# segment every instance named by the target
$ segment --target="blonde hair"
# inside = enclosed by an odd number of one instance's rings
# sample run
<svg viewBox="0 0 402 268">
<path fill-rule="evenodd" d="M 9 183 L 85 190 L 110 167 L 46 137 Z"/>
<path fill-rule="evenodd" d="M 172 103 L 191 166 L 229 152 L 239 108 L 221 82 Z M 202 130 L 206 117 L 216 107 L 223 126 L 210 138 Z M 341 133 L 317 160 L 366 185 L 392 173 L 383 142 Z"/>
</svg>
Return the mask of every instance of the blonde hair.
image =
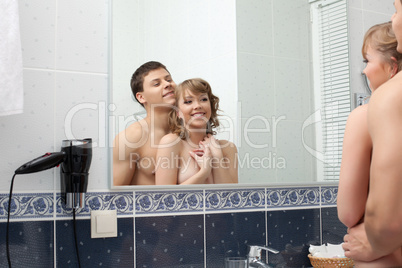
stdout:
<svg viewBox="0 0 402 268">
<path fill-rule="evenodd" d="M 397 51 L 397 41 L 394 33 L 392 29 L 392 22 L 385 22 L 387 23 L 378 24 L 371 27 L 365 34 L 362 49 L 362 55 L 365 60 L 366 58 L 366 54 L 369 47 L 380 52 L 383 56 L 384 61 L 385 61 L 392 66 L 394 63 L 392 57 L 396 58 L 396 62 L 398 67 L 398 71 L 402 69 L 402 54 Z"/>
<path fill-rule="evenodd" d="M 184 81 L 177 86 L 175 90 L 176 107 L 178 107 L 179 100 L 187 90 L 194 94 L 207 94 L 210 102 L 211 108 L 211 116 L 207 124 L 206 134 L 217 134 L 213 129 L 219 126 L 218 114 L 219 108 L 219 98 L 212 93 L 212 89 L 208 82 L 200 78 L 192 78 Z M 170 129 L 172 133 L 177 134 L 180 138 L 184 140 L 188 137 L 188 133 L 186 129 L 183 121 L 178 115 L 176 109 L 172 109 L 169 114 L 169 118 L 168 120 Z"/>
</svg>

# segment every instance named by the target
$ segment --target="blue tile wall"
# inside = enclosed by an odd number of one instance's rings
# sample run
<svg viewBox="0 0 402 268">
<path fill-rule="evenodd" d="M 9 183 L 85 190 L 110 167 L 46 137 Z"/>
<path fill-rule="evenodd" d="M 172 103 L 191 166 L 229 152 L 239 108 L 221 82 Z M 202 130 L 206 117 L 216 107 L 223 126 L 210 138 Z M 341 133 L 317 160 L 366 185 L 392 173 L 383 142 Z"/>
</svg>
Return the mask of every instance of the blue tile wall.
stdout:
<svg viewBox="0 0 402 268">
<path fill-rule="evenodd" d="M 91 192 L 86 194 L 86 207 L 77 211 L 77 228 L 79 255 L 82 267 L 136 267 L 140 268 L 161 267 L 181 267 L 208 268 L 223 267 L 225 257 L 234 256 L 245 256 L 247 252 L 247 245 L 266 245 L 279 250 L 279 254 L 263 254 L 263 259 L 273 267 L 307 267 L 311 266 L 307 257 L 308 244 L 341 243 L 347 228 L 338 221 L 336 207 L 337 185 L 331 185 L 301 187 L 261 187 L 241 189 L 222 189 L 167 191 L 129 191 Z M 47 193 L 18 193 L 13 195 L 11 217 L 10 245 L 13 267 L 77 267 L 73 230 L 72 211 L 65 207 L 59 194 Z M 116 210 L 118 217 L 118 237 L 90 239 L 90 210 Z M 5 251 L 5 236 L 8 202 L 8 193 L 0 194 L 0 267 L 7 266 Z"/>
<path fill-rule="evenodd" d="M 206 248 L 206 267 L 210 268 L 219 267 L 224 267 L 224 257 L 245 257 L 247 253 L 247 245 L 266 245 L 266 236 L 265 221 L 266 213 L 263 211 L 260 212 L 247 212 L 231 213 L 207 214 L 205 218 L 206 226 L 206 239 L 207 243 Z"/>
<path fill-rule="evenodd" d="M 268 218 L 267 222 L 268 230 L 268 245 L 280 251 L 280 253 L 276 255 L 272 255 L 267 259 L 272 266 L 285 267 L 310 267 L 311 265 L 307 257 L 308 253 L 309 244 L 317 245 L 321 243 L 320 226 L 320 209 L 316 209 L 285 210 L 268 212 Z"/>
<path fill-rule="evenodd" d="M 136 246 L 136 261 L 137 267 L 204 267 L 204 227 L 202 215 L 182 215 L 180 216 L 171 216 L 149 217 L 138 218 L 135 220 Z"/>
<path fill-rule="evenodd" d="M 337 208 L 335 207 L 331 207 L 329 208 L 322 208 L 322 237 L 323 243 L 325 243 L 338 244 L 343 242 L 343 238 L 344 236 L 347 232 L 347 227 L 340 222 L 337 215 Z"/>
<path fill-rule="evenodd" d="M 90 220 L 77 220 L 76 223 L 77 240 L 80 259 L 81 267 L 133 267 L 134 242 L 133 237 L 133 218 L 122 218 L 118 220 L 118 237 L 114 238 L 101 238 L 91 239 L 90 228 Z M 58 220 L 56 223 L 56 257 L 57 267 L 78 267 L 78 261 L 75 250 L 74 229 L 73 221 L 69 220 Z"/>
<path fill-rule="evenodd" d="M 53 221 L 26 221 L 24 222 L 10 222 L 10 229 L 9 244 L 11 264 L 13 268 L 22 267 L 35 267 L 39 268 L 46 267 L 54 267 L 54 233 L 53 229 L 54 223 Z M 8 267 L 8 264 L 6 254 L 6 223 L 1 222 L 0 225 L 0 267 Z"/>
</svg>

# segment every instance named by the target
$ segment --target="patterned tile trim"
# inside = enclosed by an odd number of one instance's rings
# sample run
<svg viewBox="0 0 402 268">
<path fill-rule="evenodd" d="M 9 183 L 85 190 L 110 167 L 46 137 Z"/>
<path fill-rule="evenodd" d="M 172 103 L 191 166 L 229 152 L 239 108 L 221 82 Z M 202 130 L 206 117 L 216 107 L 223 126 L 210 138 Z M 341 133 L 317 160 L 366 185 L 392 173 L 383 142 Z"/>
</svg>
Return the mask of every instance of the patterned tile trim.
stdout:
<svg viewBox="0 0 402 268">
<path fill-rule="evenodd" d="M 117 210 L 117 215 L 133 215 L 133 192 L 90 192 L 85 194 L 85 208 L 78 209 L 76 215 L 77 217 L 90 216 L 91 210 Z M 72 214 L 72 209 L 67 209 L 62 198 L 59 192 L 56 197 L 56 217 L 71 216 Z"/>
<path fill-rule="evenodd" d="M 205 205 L 204 201 L 204 190 L 174 191 L 136 191 L 134 200 L 132 191 L 110 192 L 92 192 L 86 193 L 86 207 L 77 211 L 77 217 L 90 216 L 90 210 L 117 210 L 117 215 L 133 216 L 135 203 L 135 215 L 142 216 L 160 214 L 203 213 L 205 208 L 205 212 L 237 210 L 261 210 L 268 209 L 308 207 L 322 206 L 331 207 L 336 206 L 338 187 L 334 186 L 309 187 L 257 188 L 247 189 L 205 190 Z M 60 193 L 56 194 L 55 208 L 53 202 L 53 193 L 13 193 L 12 219 L 48 218 L 53 216 L 55 209 L 57 217 L 71 217 L 73 209 L 66 209 Z M 0 220 L 7 219 L 8 194 L 0 194 Z"/>
<path fill-rule="evenodd" d="M 41 218 L 46 218 L 53 217 L 54 206 L 53 205 L 53 193 L 17 193 L 12 195 L 11 210 L 11 219 L 20 218 L 18 219 Z M 0 219 L 7 219 L 7 215 L 9 199 L 9 194 L 0 194 Z"/>
<path fill-rule="evenodd" d="M 142 215 L 159 213 L 166 214 L 175 214 L 183 212 L 202 212 L 204 204 L 203 203 L 203 190 L 196 190 L 194 191 L 174 191 L 176 192 L 168 191 L 164 192 L 160 191 L 156 192 L 143 192 L 139 191 L 135 193 L 135 211 L 136 215 Z"/>
<path fill-rule="evenodd" d="M 337 202 L 337 198 L 338 188 L 337 186 L 332 186 L 330 187 L 321 187 L 321 205 L 324 206 L 336 206 Z"/>
<path fill-rule="evenodd" d="M 312 188 L 306 187 L 308 188 L 267 188 L 267 208 L 290 207 L 316 206 L 319 207 L 320 205 L 320 191 L 319 187 L 310 187 Z"/>
<path fill-rule="evenodd" d="M 259 189 L 243 189 L 221 190 L 207 190 L 205 194 L 206 209 L 207 211 L 222 210 L 230 210 L 237 209 L 247 210 L 254 209 L 252 210 L 258 209 L 265 210 L 265 191 L 264 187 Z"/>
</svg>

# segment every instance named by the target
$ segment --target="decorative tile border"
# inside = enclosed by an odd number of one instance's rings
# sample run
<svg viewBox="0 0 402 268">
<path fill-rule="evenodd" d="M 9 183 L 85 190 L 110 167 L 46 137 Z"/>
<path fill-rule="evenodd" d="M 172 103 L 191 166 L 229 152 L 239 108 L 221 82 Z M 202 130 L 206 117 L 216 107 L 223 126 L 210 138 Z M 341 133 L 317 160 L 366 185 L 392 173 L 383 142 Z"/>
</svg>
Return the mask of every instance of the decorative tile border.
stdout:
<svg viewBox="0 0 402 268">
<path fill-rule="evenodd" d="M 244 210 L 257 209 L 265 209 L 265 188 L 261 188 L 259 189 L 242 189 L 220 190 L 207 190 L 205 194 L 206 211 L 210 211 L 240 209 Z"/>
<path fill-rule="evenodd" d="M 146 191 L 148 192 L 135 192 L 135 211 L 136 215 L 143 215 L 159 213 L 168 214 L 166 213 L 175 214 L 182 212 L 202 212 L 204 204 L 203 203 L 203 190 L 196 190 L 194 191 L 177 191 L 173 192 L 171 191 L 161 192 L 163 191 L 152 192 Z"/>
<path fill-rule="evenodd" d="M 181 214 L 225 211 L 254 210 L 286 209 L 306 207 L 332 207 L 336 205 L 338 186 L 314 186 L 312 187 L 252 188 L 246 189 L 217 189 L 173 191 L 148 191 L 92 192 L 86 193 L 85 208 L 77 210 L 77 217 L 90 217 L 90 210 L 117 210 L 118 216 L 131 216 L 164 215 L 168 214 L 175 215 Z M 56 193 L 54 202 L 53 193 L 13 193 L 12 219 L 47 218 L 54 217 L 72 217 L 72 209 L 66 209 L 60 193 Z M 0 194 L 0 220 L 7 219 L 8 194 Z"/>
<path fill-rule="evenodd" d="M 326 186 L 322 186 L 321 189 L 321 205 L 324 206 L 336 206 L 337 202 L 338 187 L 336 186 L 332 186 L 330 187 Z"/>
<path fill-rule="evenodd" d="M 21 219 L 32 218 L 46 218 L 53 217 L 54 208 L 53 203 L 53 193 L 17 193 L 12 195 L 11 209 L 10 218 L 13 219 L 17 218 Z M 0 219 L 7 219 L 7 215 L 9 200 L 9 194 L 0 194 Z"/>
<path fill-rule="evenodd" d="M 133 215 L 133 196 L 132 192 L 90 192 L 85 194 L 85 208 L 78 209 L 76 213 L 77 217 L 90 216 L 91 210 L 117 210 L 117 215 Z M 60 192 L 56 196 L 56 217 L 72 216 L 72 209 L 67 209 L 62 198 Z"/>
<path fill-rule="evenodd" d="M 296 188 L 290 187 L 288 188 L 268 188 L 266 193 L 267 203 L 267 208 L 280 208 L 284 207 L 287 208 L 292 207 L 315 206 L 320 207 L 320 191 L 319 187 L 304 188 Z"/>
</svg>

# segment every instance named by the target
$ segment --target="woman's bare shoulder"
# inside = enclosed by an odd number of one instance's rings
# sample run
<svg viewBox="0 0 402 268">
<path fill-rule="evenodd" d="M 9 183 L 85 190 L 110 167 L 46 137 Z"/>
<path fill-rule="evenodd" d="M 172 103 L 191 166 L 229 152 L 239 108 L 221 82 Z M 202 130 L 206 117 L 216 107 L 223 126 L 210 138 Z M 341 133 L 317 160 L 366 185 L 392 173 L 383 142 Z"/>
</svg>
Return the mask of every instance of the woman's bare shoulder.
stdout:
<svg viewBox="0 0 402 268">
<path fill-rule="evenodd" d="M 161 138 L 160 143 L 162 145 L 166 145 L 171 144 L 172 146 L 181 143 L 181 140 L 179 136 L 173 133 L 168 133 L 170 134 L 167 134 Z"/>
<path fill-rule="evenodd" d="M 227 140 L 223 140 L 219 139 L 218 142 L 224 152 L 237 152 L 237 148 L 235 144 L 232 142 Z"/>
</svg>

